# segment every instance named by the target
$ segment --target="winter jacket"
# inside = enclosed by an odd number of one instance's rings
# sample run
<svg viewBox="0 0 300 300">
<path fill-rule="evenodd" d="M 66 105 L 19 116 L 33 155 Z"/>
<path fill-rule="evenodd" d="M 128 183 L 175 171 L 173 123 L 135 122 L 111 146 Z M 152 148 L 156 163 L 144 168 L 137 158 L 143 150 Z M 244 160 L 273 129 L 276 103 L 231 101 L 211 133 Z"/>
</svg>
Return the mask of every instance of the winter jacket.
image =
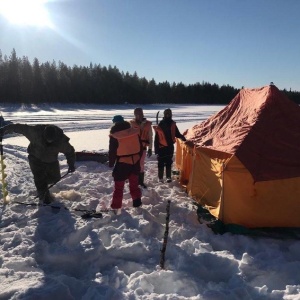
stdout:
<svg viewBox="0 0 300 300">
<path fill-rule="evenodd" d="M 185 141 L 186 140 L 184 136 L 180 133 L 176 124 L 172 119 L 163 119 L 157 126 L 153 126 L 155 131 L 155 143 L 154 141 L 155 154 L 166 153 L 170 154 L 170 155 L 174 153 L 174 149 L 175 137 L 181 139 Z"/>
<path fill-rule="evenodd" d="M 63 133 L 63 130 L 56 126 L 56 139 L 51 143 L 47 143 L 47 142 L 44 136 L 44 132 L 46 125 L 37 125 L 15 124 L 10 124 L 3 127 L 4 133 L 10 133 L 15 132 L 23 135 L 30 141 L 29 145 L 27 149 L 28 154 L 33 156 L 39 160 L 43 162 L 48 163 L 54 162 L 58 160 L 58 154 L 62 153 L 66 156 L 67 162 L 69 166 L 74 166 L 75 162 L 75 151 L 73 147 L 69 142 L 69 138 Z"/>
<path fill-rule="evenodd" d="M 139 131 L 131 127 L 129 122 L 125 121 L 115 123 L 111 128 L 110 132 L 109 149 L 109 166 L 112 167 L 114 166 L 113 175 L 114 179 L 118 181 L 121 180 L 126 180 L 130 174 L 134 173 L 134 174 L 138 175 L 140 171 L 140 158 L 143 150 L 141 141 L 139 135 Z"/>
<path fill-rule="evenodd" d="M 141 139 L 143 145 L 143 149 L 146 150 L 147 148 L 152 150 L 153 143 L 153 139 L 152 126 L 151 128 L 152 123 L 144 118 L 142 122 L 141 123 L 137 123 L 135 119 L 132 119 L 130 122 L 132 127 L 134 128 L 138 128 L 140 129 L 140 133 Z"/>
</svg>

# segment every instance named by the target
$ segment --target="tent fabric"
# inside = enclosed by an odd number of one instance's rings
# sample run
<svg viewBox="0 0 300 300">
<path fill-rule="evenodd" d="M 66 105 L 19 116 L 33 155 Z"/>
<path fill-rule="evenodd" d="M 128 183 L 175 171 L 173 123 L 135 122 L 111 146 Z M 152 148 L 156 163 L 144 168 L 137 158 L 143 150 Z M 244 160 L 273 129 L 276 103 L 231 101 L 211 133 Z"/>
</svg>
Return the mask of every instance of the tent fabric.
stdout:
<svg viewBox="0 0 300 300">
<path fill-rule="evenodd" d="M 180 181 L 192 198 L 209 210 L 212 215 L 226 224 L 236 224 L 249 228 L 272 227 L 300 227 L 300 135 L 300 108 L 274 86 L 267 86 L 256 89 L 242 89 L 236 97 L 220 112 L 200 124 L 195 125 L 187 131 L 186 136 L 188 142 L 177 141 L 177 149 L 180 153 L 176 159 L 176 164 L 181 173 Z"/>
<path fill-rule="evenodd" d="M 254 183 L 251 175 L 247 170 L 240 162 L 235 155 L 227 165 L 223 177 L 223 200 L 221 205 L 219 218 L 226 224 L 238 224 L 249 228 L 260 227 L 300 227 L 300 220 L 299 216 L 300 210 L 299 206 L 300 188 L 300 177 L 277 180 L 258 182 Z"/>
<path fill-rule="evenodd" d="M 223 159 L 213 158 L 196 148 L 195 151 L 192 168 L 193 169 L 191 179 L 188 184 L 187 187 L 189 194 L 192 198 L 196 198 L 200 204 L 205 205 L 215 217 L 219 217 L 220 203 L 221 201 L 220 196 L 222 189 L 222 175 Z M 202 170 L 198 173 L 197 170 Z"/>
<path fill-rule="evenodd" d="M 180 177 L 180 181 L 181 185 L 186 186 L 189 180 L 190 175 L 192 171 L 193 153 L 193 147 L 187 147 L 189 146 L 185 144 L 179 145 L 179 144 L 181 140 L 180 139 L 176 139 L 176 148 L 177 148 L 175 160 L 176 162 L 180 161 L 180 165 L 177 165 L 177 170 L 181 170 Z"/>
<path fill-rule="evenodd" d="M 238 95 L 222 110 L 219 113 L 200 124 L 196 125 L 187 131 L 186 138 L 198 146 L 217 150 L 228 153 L 235 154 L 251 173 L 255 181 L 273 180 L 287 178 L 291 178 L 300 176 L 300 107 L 289 99 L 273 85 L 255 89 L 242 89 Z"/>
</svg>

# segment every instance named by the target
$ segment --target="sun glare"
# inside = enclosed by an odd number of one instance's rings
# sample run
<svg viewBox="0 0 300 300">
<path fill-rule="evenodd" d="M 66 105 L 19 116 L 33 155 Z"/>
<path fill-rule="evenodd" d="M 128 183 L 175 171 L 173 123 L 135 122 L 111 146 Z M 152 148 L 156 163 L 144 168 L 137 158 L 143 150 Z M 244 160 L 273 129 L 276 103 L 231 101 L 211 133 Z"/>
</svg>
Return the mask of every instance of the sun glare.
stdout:
<svg viewBox="0 0 300 300">
<path fill-rule="evenodd" d="M 0 0 L 0 13 L 10 22 L 14 24 L 36 26 L 41 27 L 45 26 L 47 27 L 51 27 L 51 21 L 49 17 L 48 13 L 45 7 L 46 0 Z"/>
</svg>

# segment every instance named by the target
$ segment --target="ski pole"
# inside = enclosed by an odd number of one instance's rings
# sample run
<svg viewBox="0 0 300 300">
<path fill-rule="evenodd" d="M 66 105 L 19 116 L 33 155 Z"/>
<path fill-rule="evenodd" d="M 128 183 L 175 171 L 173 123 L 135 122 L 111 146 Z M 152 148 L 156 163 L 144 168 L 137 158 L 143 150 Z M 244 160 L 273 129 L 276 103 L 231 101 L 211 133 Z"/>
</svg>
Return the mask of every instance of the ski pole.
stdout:
<svg viewBox="0 0 300 300">
<path fill-rule="evenodd" d="M 15 201 L 13 202 L 20 205 L 31 206 L 37 207 L 41 206 L 45 206 L 50 207 L 56 209 L 62 209 L 62 208 L 66 210 L 70 210 L 68 208 L 63 206 L 63 207 L 51 204 L 47 204 L 41 203 L 42 204 L 37 203 L 33 202 L 35 203 L 28 203 L 20 201 Z"/>
<path fill-rule="evenodd" d="M 62 176 L 61 177 L 59 180 L 49 186 L 47 190 L 48 190 L 55 185 L 62 179 L 68 175 L 70 173 L 68 169 L 67 173 L 66 173 Z"/>
</svg>

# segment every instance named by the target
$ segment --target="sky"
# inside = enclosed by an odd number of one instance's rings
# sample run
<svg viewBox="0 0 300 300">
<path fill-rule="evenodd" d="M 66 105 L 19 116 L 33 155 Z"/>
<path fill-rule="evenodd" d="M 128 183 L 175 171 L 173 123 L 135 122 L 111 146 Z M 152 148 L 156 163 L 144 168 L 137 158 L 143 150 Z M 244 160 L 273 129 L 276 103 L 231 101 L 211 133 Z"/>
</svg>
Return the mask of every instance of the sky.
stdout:
<svg viewBox="0 0 300 300">
<path fill-rule="evenodd" d="M 50 190 L 55 199 L 54 205 L 62 208 L 36 207 L 21 205 L 15 202 L 35 203 L 35 190 L 26 152 L 28 141 L 22 136 L 5 136 L 3 144 L 5 168 L 9 203 L 5 205 L 0 201 L 0 300 L 25 300 L 172 300 L 300 300 L 300 288 L 299 270 L 300 264 L 300 239 L 237 235 L 229 233 L 216 234 L 204 223 L 198 221 L 196 207 L 179 184 L 175 175 L 171 183 L 157 183 L 157 162 L 155 157 L 146 158 L 145 179 L 148 188 L 142 190 L 142 208 L 132 209 L 132 201 L 126 184 L 121 215 L 113 216 L 104 210 L 109 209 L 113 190 L 113 180 L 108 165 L 90 161 L 76 161 L 76 171 L 66 176 Z M 69 137 L 76 150 L 97 151 L 107 150 L 107 130 L 117 107 L 84 105 L 29 106 L 25 107 L 0 105 L 2 114 L 6 120 L 34 125 L 47 119 L 48 123 L 59 125 Z M 221 106 L 177 106 L 172 107 L 174 119 L 182 131 L 193 123 L 201 122 L 220 110 Z M 85 220 L 81 218 L 82 213 L 74 209 L 94 209 L 103 213 L 102 218 Z M 167 241 L 163 269 L 160 263 L 164 238 L 166 232 L 168 200 L 170 203 Z M 146 117 L 153 118 L 153 112 L 161 108 L 158 104 L 144 107 Z M 117 106 L 127 119 L 132 117 L 133 107 Z M 67 172 L 66 158 L 60 153 L 59 158 L 62 176 Z M 98 130 L 91 130 L 91 125 L 97 126 Z M 81 138 L 84 132 L 86 139 Z"/>
<path fill-rule="evenodd" d="M 187 0 L 109 0 L 0 0 L 0 48 L 3 54 L 8 56 L 14 48 L 18 57 L 27 56 L 31 62 L 36 58 L 41 62 L 61 61 L 71 67 L 75 65 L 88 66 L 92 63 L 104 66 L 115 66 L 122 72 L 136 73 L 141 77 L 158 82 L 193 84 L 197 82 L 208 82 L 220 85 L 229 85 L 239 89 L 243 87 L 252 88 L 264 86 L 272 82 L 280 89 L 300 91 L 300 62 L 299 58 L 300 48 L 300 19 L 298 13 L 300 9 L 300 2 L 296 0 Z M 34 9 L 38 4 L 40 9 Z"/>
</svg>

